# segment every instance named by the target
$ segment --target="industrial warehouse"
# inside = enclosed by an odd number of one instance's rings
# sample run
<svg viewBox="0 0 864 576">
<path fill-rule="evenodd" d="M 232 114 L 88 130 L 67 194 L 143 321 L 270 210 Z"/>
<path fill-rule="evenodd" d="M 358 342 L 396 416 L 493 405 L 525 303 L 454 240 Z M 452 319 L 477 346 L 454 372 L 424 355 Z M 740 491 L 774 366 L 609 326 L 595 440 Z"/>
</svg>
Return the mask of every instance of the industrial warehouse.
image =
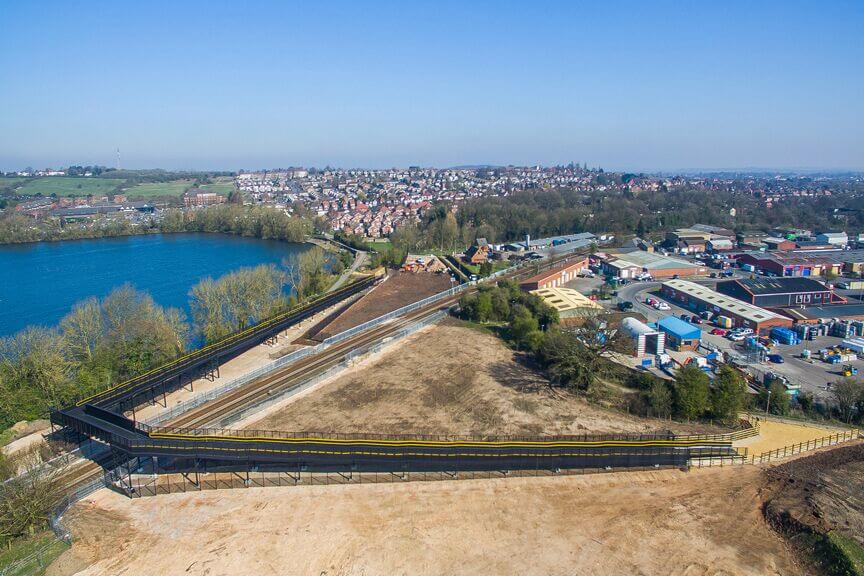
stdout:
<svg viewBox="0 0 864 576">
<path fill-rule="evenodd" d="M 563 324 L 570 324 L 575 319 L 582 319 L 596 314 L 603 311 L 603 307 L 574 289 L 562 287 L 544 288 L 530 291 L 531 293 L 541 297 L 546 304 L 554 308 L 558 313 Z"/>
<path fill-rule="evenodd" d="M 755 306 L 766 308 L 784 307 L 816 306 L 845 303 L 846 299 L 834 294 L 833 290 L 815 279 L 802 277 L 761 277 L 749 279 L 736 279 L 718 283 L 716 290 L 721 293 L 731 296 Z"/>
<path fill-rule="evenodd" d="M 588 258 L 586 257 L 557 266 L 547 271 L 538 274 L 520 283 L 523 290 L 530 291 L 548 288 L 553 288 L 561 286 L 575 279 L 583 271 L 588 268 Z"/>
<path fill-rule="evenodd" d="M 626 279 L 634 278 L 642 274 L 648 274 L 653 278 L 691 277 L 707 274 L 707 267 L 681 259 L 650 252 L 635 251 L 621 254 L 609 254 L 602 265 L 602 269 L 605 274 Z"/>
<path fill-rule="evenodd" d="M 790 318 L 756 306 L 690 281 L 674 279 L 663 283 L 661 290 L 663 296 L 681 306 L 696 312 L 707 311 L 730 318 L 733 326 L 753 329 L 758 333 L 765 332 L 776 326 L 790 327 L 793 323 Z"/>
</svg>

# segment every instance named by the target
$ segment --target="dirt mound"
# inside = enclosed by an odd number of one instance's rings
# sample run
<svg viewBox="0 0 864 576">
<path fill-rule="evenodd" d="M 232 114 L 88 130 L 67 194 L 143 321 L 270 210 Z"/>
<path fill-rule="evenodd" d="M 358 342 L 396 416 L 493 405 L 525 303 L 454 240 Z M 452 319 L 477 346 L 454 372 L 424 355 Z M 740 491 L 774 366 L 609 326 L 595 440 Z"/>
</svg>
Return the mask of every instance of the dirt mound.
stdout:
<svg viewBox="0 0 864 576">
<path fill-rule="evenodd" d="M 362 365 L 351 368 L 309 395 L 298 397 L 248 423 L 247 428 L 296 432 L 303 430 L 338 432 L 392 432 L 425 434 L 520 435 L 644 432 L 672 429 L 678 433 L 701 432 L 703 427 L 661 420 L 643 419 L 593 405 L 569 391 L 552 388 L 541 374 L 520 362 L 516 354 L 494 336 L 451 319 L 413 336 Z"/>
<path fill-rule="evenodd" d="M 219 576 L 232 574 L 343 575 L 439 574 L 444 575 L 570 575 L 791 576 L 802 574 L 781 538 L 768 529 L 760 513 L 758 491 L 764 476 L 756 466 L 683 472 L 676 470 L 559 477 L 405 483 L 228 490 L 168 495 L 130 500 L 103 490 L 83 510 L 90 532 L 118 535 L 120 546 L 90 546 L 99 553 L 82 576 L 150 575 Z M 94 535 L 75 530 L 79 539 L 92 542 Z M 129 541 L 119 535 L 132 533 Z"/>
<path fill-rule="evenodd" d="M 864 475 L 864 442 L 859 442 L 795 460 L 767 470 L 768 486 L 765 509 L 766 517 L 782 530 L 809 531 L 825 534 L 833 530 L 840 530 L 864 546 L 864 483 L 861 479 Z"/>
</svg>

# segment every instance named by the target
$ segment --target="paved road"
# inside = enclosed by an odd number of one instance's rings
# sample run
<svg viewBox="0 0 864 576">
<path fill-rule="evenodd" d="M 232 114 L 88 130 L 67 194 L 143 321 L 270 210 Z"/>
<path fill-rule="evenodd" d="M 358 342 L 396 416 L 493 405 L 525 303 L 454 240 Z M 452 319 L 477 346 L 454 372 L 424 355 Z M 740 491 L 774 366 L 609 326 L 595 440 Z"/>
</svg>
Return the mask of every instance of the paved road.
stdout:
<svg viewBox="0 0 864 576">
<path fill-rule="evenodd" d="M 363 251 L 357 251 L 355 254 L 354 260 L 350 267 L 346 269 L 337 281 L 329 288 L 328 292 L 336 290 L 346 283 L 350 279 L 351 275 L 363 265 L 365 264 L 368 258 L 368 254 Z"/>
</svg>

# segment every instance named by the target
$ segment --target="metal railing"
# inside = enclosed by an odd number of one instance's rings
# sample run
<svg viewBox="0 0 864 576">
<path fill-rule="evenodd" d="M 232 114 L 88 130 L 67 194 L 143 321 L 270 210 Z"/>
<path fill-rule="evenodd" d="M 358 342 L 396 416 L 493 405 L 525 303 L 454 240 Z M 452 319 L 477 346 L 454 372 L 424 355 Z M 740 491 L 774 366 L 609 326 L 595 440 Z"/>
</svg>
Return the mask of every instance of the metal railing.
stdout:
<svg viewBox="0 0 864 576">
<path fill-rule="evenodd" d="M 222 395 L 237 389 L 256 379 L 266 375 L 273 371 L 293 362 L 311 355 L 316 354 L 328 348 L 330 344 L 319 344 L 319 345 L 298 350 L 240 376 L 220 386 L 199 394 L 168 409 L 155 416 L 144 420 L 145 424 L 154 425 L 170 420 L 217 398 Z"/>
<path fill-rule="evenodd" d="M 231 422 L 240 421 L 292 396 L 300 393 L 334 376 L 348 367 L 361 355 L 376 353 L 424 327 L 439 321 L 446 316 L 446 312 L 441 311 L 421 319 L 401 329 L 393 335 L 389 336 L 386 342 L 377 342 L 358 351 L 353 351 L 345 356 L 342 361 L 320 374 L 316 375 L 272 396 L 261 402 L 245 408 L 241 411 L 235 413 L 221 421 L 226 425 Z"/>
<path fill-rule="evenodd" d="M 53 509 L 48 519 L 50 527 L 57 537 L 67 543 L 72 543 L 72 535 L 63 522 L 63 516 L 70 506 L 100 489 L 105 486 L 105 481 L 103 475 L 100 476 L 85 484 L 79 487 L 73 492 L 65 496 Z"/>
<path fill-rule="evenodd" d="M 754 464 L 759 463 L 764 463 L 824 447 L 831 446 L 853 440 L 859 437 L 859 430 L 854 429 L 795 444 L 791 444 L 780 448 L 759 454 L 753 454 L 750 458 L 750 463 Z"/>
</svg>

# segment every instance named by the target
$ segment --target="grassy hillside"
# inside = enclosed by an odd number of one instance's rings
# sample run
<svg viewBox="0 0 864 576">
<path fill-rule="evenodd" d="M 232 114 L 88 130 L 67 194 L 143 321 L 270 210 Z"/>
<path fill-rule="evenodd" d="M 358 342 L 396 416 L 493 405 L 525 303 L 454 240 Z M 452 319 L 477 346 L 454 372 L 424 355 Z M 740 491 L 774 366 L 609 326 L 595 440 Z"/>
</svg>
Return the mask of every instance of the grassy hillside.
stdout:
<svg viewBox="0 0 864 576">
<path fill-rule="evenodd" d="M 84 196 L 91 194 L 98 196 L 112 194 L 118 185 L 123 184 L 125 180 L 120 179 L 81 177 L 71 177 L 54 176 L 31 179 L 17 190 L 18 194 L 31 195 L 41 194 L 46 197 L 54 193 L 58 196 Z"/>
<path fill-rule="evenodd" d="M 206 184 L 199 187 L 206 192 L 211 192 L 227 196 L 235 189 L 234 185 L 232 181 L 226 182 L 217 182 L 210 184 Z"/>
<path fill-rule="evenodd" d="M 176 181 L 157 183 L 147 183 L 139 184 L 124 190 L 124 194 L 130 198 L 147 198 L 169 196 L 181 196 L 186 190 L 192 186 L 194 180 L 176 180 Z"/>
</svg>

